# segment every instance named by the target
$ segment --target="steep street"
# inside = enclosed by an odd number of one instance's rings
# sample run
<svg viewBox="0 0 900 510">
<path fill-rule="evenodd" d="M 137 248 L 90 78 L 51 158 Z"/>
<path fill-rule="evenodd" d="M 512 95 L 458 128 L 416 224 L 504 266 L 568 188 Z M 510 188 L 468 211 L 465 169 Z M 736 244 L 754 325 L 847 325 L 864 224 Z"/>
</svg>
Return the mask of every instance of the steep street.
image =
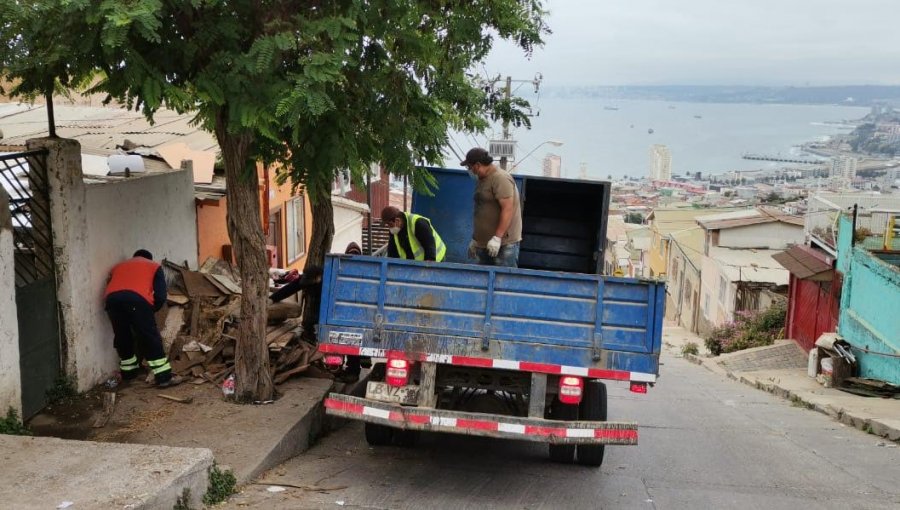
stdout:
<svg viewBox="0 0 900 510">
<path fill-rule="evenodd" d="M 425 435 L 416 448 L 371 448 L 365 443 L 362 424 L 355 421 L 324 438 L 308 452 L 276 468 L 228 502 L 223 508 L 371 508 L 375 509 L 428 508 L 588 508 L 627 509 L 757 508 L 769 510 L 802 508 L 869 509 L 900 507 L 900 449 L 894 444 L 840 424 L 825 416 L 717 375 L 665 351 L 659 384 L 646 395 L 631 394 L 624 385 L 610 384 L 610 419 L 636 420 L 641 426 L 639 447 L 609 447 L 601 470 L 550 463 L 544 445 L 435 434 Z M 295 485 L 280 492 L 270 492 L 272 484 Z"/>
</svg>

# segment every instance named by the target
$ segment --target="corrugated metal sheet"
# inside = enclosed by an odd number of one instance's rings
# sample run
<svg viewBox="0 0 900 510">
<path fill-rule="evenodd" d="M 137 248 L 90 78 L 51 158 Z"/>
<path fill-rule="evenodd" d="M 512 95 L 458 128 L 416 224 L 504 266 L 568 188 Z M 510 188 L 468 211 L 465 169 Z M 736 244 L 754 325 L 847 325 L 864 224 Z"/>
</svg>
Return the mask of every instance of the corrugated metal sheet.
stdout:
<svg viewBox="0 0 900 510">
<path fill-rule="evenodd" d="M 828 271 L 832 270 L 832 265 L 822 260 L 810 251 L 809 247 L 795 246 L 772 256 L 772 257 L 794 275 L 799 278 L 804 279 L 812 277 Z"/>
</svg>

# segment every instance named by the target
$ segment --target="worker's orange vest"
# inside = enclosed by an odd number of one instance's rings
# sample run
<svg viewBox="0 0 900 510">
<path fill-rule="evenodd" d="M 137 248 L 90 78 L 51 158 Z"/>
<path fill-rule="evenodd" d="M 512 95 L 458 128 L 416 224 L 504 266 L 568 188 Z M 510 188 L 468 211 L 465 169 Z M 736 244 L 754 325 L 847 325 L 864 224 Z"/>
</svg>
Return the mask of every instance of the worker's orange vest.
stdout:
<svg viewBox="0 0 900 510">
<path fill-rule="evenodd" d="M 142 257 L 135 257 L 115 265 L 111 271 L 110 281 L 107 285 L 104 297 L 114 292 L 126 290 L 136 293 L 142 297 L 152 306 L 154 302 L 153 284 L 155 274 L 161 265 Z"/>
</svg>

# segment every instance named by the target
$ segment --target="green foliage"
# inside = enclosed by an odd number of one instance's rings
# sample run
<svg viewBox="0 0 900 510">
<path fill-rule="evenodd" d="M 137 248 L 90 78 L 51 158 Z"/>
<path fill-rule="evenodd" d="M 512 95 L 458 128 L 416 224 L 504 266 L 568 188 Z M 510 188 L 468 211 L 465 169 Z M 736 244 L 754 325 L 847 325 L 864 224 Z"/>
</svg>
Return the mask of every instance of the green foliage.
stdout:
<svg viewBox="0 0 900 510">
<path fill-rule="evenodd" d="M 688 342 L 682 346 L 681 352 L 683 356 L 691 355 L 695 355 L 695 356 L 699 354 L 699 346 L 694 342 Z"/>
<path fill-rule="evenodd" d="M 15 435 L 31 436 L 32 432 L 25 426 L 19 418 L 17 412 L 13 407 L 9 407 L 5 418 L 0 419 L 0 434 Z"/>
<path fill-rule="evenodd" d="M 235 493 L 236 483 L 236 478 L 231 470 L 222 471 L 215 462 L 208 472 L 209 476 L 209 486 L 207 491 L 203 498 L 203 504 L 211 506 L 227 500 L 231 495 Z"/>
<path fill-rule="evenodd" d="M 78 396 L 77 385 L 74 377 L 64 374 L 60 374 L 54 382 L 53 386 L 47 390 L 46 394 L 48 403 L 53 404 L 65 403 Z"/>
<path fill-rule="evenodd" d="M 706 339 L 705 343 L 709 351 L 714 355 L 718 355 L 761 346 L 770 345 L 783 334 L 786 317 L 786 302 L 777 302 L 768 309 L 759 313 L 745 312 L 738 312 L 734 322 L 715 328 Z"/>
</svg>

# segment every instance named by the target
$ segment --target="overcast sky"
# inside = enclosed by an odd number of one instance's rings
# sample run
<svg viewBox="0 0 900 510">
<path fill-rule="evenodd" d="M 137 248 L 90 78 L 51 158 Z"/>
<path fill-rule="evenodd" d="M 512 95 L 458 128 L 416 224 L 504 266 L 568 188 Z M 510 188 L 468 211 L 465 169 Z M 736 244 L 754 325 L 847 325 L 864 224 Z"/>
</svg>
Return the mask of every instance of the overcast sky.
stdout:
<svg viewBox="0 0 900 510">
<path fill-rule="evenodd" d="M 508 44 L 497 44 L 486 65 L 487 72 L 528 79 L 538 72 L 544 74 L 544 85 L 623 85 L 634 84 L 787 85 L 900 84 L 900 0 L 549 0 L 551 34 L 529 62 L 521 51 Z"/>
</svg>

